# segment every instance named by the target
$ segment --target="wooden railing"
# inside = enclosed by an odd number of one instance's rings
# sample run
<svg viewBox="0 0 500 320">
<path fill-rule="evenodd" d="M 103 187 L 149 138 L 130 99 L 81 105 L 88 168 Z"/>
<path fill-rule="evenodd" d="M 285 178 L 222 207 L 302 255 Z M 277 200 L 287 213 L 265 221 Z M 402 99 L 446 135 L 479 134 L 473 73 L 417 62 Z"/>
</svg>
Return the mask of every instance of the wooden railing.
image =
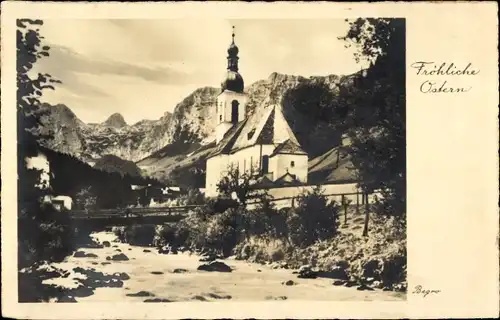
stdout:
<svg viewBox="0 0 500 320">
<path fill-rule="evenodd" d="M 112 209 L 84 210 L 71 210 L 70 213 L 72 217 L 77 218 L 101 218 L 118 217 L 151 216 L 158 216 L 181 215 L 186 214 L 188 211 L 200 206 L 198 205 L 188 205 L 184 206 L 158 207 L 136 208 Z"/>
</svg>

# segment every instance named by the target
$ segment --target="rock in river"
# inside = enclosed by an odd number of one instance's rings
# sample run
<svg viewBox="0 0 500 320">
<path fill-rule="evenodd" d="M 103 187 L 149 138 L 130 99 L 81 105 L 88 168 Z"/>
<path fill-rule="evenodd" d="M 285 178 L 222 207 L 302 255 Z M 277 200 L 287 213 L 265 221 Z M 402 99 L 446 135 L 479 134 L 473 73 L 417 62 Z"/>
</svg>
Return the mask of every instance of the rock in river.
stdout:
<svg viewBox="0 0 500 320">
<path fill-rule="evenodd" d="M 231 267 L 222 262 L 216 261 L 214 261 L 209 263 L 200 265 L 197 269 L 197 270 L 206 271 L 228 272 L 232 272 L 232 271 Z"/>
</svg>

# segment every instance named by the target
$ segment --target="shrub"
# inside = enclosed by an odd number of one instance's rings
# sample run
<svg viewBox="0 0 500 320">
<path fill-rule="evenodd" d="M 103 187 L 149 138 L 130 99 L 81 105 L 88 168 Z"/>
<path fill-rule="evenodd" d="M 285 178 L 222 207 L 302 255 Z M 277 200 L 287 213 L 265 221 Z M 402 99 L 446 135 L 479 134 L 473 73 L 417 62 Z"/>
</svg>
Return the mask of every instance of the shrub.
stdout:
<svg viewBox="0 0 500 320">
<path fill-rule="evenodd" d="M 221 251 L 224 256 L 229 256 L 232 250 L 239 241 L 244 230 L 243 230 L 245 223 L 244 224 L 245 209 L 241 208 L 229 208 L 224 213 L 212 216 L 208 222 L 206 233 L 207 244 L 212 248 L 216 250 Z"/>
<path fill-rule="evenodd" d="M 289 247 L 285 241 L 280 239 L 272 239 L 255 236 L 251 236 L 236 245 L 233 251 L 237 259 L 241 259 L 261 263 L 272 261 L 280 261 L 285 259 L 286 253 Z"/>
<path fill-rule="evenodd" d="M 130 225 L 132 226 L 127 226 L 123 228 L 119 228 L 115 229 L 117 231 L 117 235 L 120 241 L 128 243 L 132 245 L 144 246 L 148 246 L 152 245 L 155 237 L 155 225 Z"/>
<path fill-rule="evenodd" d="M 179 245 L 176 234 L 176 229 L 170 225 L 166 224 L 162 225 L 160 225 L 155 227 L 155 233 L 153 241 L 153 246 L 160 247 L 168 244 Z"/>
<path fill-rule="evenodd" d="M 291 242 L 297 246 L 304 247 L 312 244 L 316 241 L 331 238 L 337 233 L 339 208 L 338 204 L 334 201 L 329 203 L 327 198 L 323 194 L 322 190 L 317 186 L 312 192 L 307 192 L 299 195 L 296 208 L 290 210 L 288 215 L 287 222 L 288 229 Z"/>
<path fill-rule="evenodd" d="M 18 224 L 18 246 L 19 266 L 22 267 L 30 265 L 36 262 L 47 261 L 60 261 L 75 249 L 74 230 L 71 226 L 69 215 L 67 211 L 57 211 L 49 204 L 43 204 L 27 208 L 22 212 Z"/>
</svg>

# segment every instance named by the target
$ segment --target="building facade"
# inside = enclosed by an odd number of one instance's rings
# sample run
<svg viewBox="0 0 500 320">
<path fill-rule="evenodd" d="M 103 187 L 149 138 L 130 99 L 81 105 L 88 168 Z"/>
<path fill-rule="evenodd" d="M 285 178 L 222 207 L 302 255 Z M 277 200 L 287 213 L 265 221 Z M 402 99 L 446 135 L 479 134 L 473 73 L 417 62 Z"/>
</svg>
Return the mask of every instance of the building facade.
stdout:
<svg viewBox="0 0 500 320">
<path fill-rule="evenodd" d="M 234 31 L 231 45 L 227 52 L 228 65 L 226 74 L 221 84 L 221 92 L 217 98 L 216 105 L 216 126 L 215 130 L 216 142 L 215 150 L 209 155 L 206 165 L 206 188 L 205 192 L 207 196 L 217 196 L 217 183 L 228 173 L 229 168 L 238 168 L 239 172 L 250 174 L 255 178 L 256 183 L 262 182 L 268 187 L 281 183 L 292 184 L 307 184 L 308 166 L 308 155 L 301 147 L 284 116 L 280 105 L 271 105 L 257 108 L 252 115 L 247 117 L 246 112 L 247 97 L 244 91 L 244 82 L 238 67 L 238 54 L 239 50 L 234 41 Z"/>
</svg>

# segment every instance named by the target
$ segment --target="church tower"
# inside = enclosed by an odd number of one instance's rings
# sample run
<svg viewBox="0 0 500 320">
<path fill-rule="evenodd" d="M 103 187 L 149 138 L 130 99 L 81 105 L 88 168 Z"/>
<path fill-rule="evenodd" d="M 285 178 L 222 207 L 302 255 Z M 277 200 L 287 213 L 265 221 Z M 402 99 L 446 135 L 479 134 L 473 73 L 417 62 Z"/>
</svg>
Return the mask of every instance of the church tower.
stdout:
<svg viewBox="0 0 500 320">
<path fill-rule="evenodd" d="M 242 77 L 238 71 L 238 54 L 239 50 L 235 43 L 234 39 L 235 35 L 233 25 L 232 42 L 227 51 L 228 54 L 227 59 L 228 64 L 226 73 L 221 84 L 221 92 L 217 98 L 216 107 L 216 143 L 218 144 L 222 139 L 227 131 L 231 129 L 232 126 L 244 120 L 246 111 L 245 107 L 247 99 L 244 90 L 244 82 Z"/>
</svg>

